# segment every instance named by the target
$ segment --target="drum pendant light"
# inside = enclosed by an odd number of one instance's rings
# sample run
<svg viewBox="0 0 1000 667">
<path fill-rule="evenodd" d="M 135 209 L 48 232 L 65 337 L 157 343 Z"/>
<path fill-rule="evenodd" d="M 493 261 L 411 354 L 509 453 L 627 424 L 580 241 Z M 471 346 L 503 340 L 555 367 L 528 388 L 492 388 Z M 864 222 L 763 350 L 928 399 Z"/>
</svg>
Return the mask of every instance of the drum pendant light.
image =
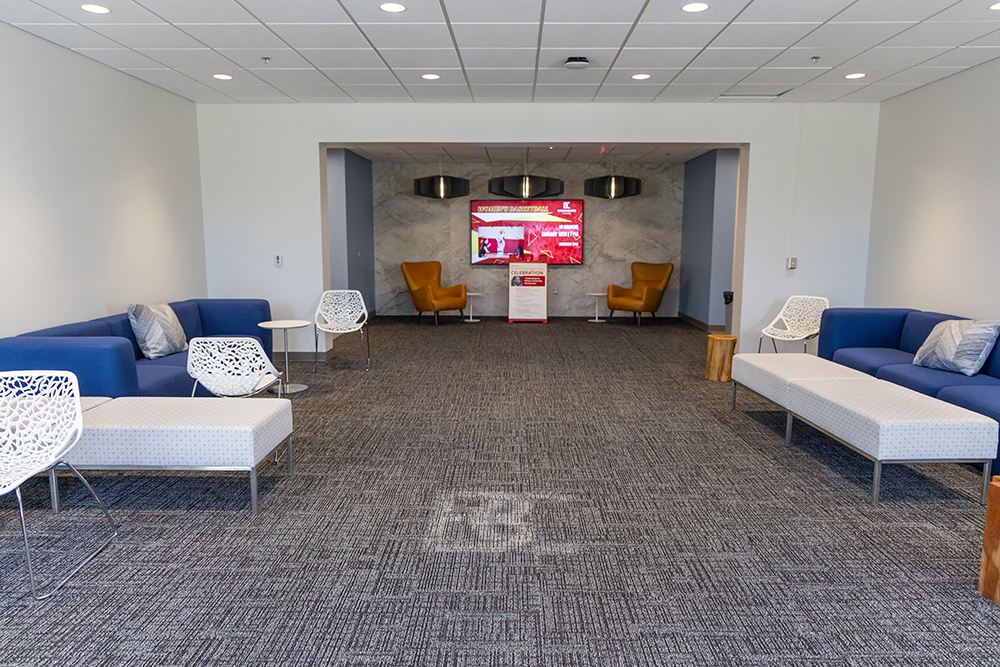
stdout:
<svg viewBox="0 0 1000 667">
<path fill-rule="evenodd" d="M 439 156 L 439 175 L 414 179 L 414 195 L 439 199 L 462 197 L 470 195 L 470 180 L 452 176 L 444 175 L 441 166 L 441 160 Z"/>
</svg>

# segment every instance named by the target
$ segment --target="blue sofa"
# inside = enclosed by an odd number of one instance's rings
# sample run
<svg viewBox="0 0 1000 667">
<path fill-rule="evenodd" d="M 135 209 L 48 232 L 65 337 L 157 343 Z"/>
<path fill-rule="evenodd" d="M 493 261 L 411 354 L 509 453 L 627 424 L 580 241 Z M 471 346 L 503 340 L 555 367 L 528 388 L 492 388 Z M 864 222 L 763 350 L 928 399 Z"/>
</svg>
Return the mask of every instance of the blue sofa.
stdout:
<svg viewBox="0 0 1000 667">
<path fill-rule="evenodd" d="M 144 357 L 135 339 L 127 313 L 39 330 L 0 340 L 0 370 L 65 370 L 74 372 L 78 378 L 82 396 L 191 396 L 193 381 L 186 371 L 187 351 L 152 360 Z M 260 340 L 268 356 L 272 357 L 272 332 L 258 327 L 258 323 L 271 319 L 269 302 L 257 299 L 193 299 L 170 303 L 188 338 L 203 336 L 251 336 Z M 210 395 L 199 385 L 198 395 Z"/>
<path fill-rule="evenodd" d="M 914 356 L 935 325 L 941 321 L 965 318 L 945 314 L 908 309 L 882 308 L 832 308 L 824 311 L 821 321 L 818 352 L 819 356 L 981 414 L 1000 422 L 1000 342 L 995 345 L 979 373 L 971 376 L 912 365 Z M 1000 456 L 993 463 L 993 470 L 1000 473 Z"/>
</svg>

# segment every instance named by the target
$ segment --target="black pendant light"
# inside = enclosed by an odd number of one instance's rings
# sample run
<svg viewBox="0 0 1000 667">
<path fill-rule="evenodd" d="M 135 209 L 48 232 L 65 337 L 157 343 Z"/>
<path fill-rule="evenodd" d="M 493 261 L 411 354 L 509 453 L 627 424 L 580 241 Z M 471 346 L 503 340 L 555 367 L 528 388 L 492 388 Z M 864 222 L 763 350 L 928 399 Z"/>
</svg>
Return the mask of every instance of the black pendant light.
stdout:
<svg viewBox="0 0 1000 667">
<path fill-rule="evenodd" d="M 554 197 L 564 194 L 564 182 L 560 179 L 527 174 L 527 157 L 525 157 L 525 174 L 516 176 L 496 177 L 490 179 L 488 189 L 490 194 L 512 197 L 522 199 L 547 198 Z"/>
<path fill-rule="evenodd" d="M 615 175 L 612 161 L 611 166 L 612 174 L 605 176 L 586 179 L 584 183 L 584 195 L 609 199 L 616 199 L 634 196 L 641 194 L 641 180 L 637 178 Z"/>
<path fill-rule="evenodd" d="M 414 179 L 414 195 L 439 199 L 453 198 L 470 195 L 470 180 L 453 176 L 443 175 L 439 159 L 439 175 Z"/>
</svg>

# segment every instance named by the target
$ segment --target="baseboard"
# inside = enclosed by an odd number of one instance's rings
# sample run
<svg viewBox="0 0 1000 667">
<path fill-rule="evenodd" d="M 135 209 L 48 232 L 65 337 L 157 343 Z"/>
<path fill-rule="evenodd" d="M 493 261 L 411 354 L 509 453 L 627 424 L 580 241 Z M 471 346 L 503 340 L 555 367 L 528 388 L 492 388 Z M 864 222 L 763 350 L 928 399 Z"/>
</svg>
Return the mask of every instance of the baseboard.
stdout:
<svg viewBox="0 0 1000 667">
<path fill-rule="evenodd" d="M 700 329 L 709 333 L 725 333 L 725 325 L 709 325 L 685 314 L 679 312 L 678 317 L 679 319 Z"/>
<path fill-rule="evenodd" d="M 316 357 L 313 352 L 299 352 L 289 351 L 288 356 L 290 361 L 307 361 L 312 362 Z M 284 353 L 276 351 L 274 354 L 274 360 L 277 362 L 284 362 Z M 321 350 L 319 353 L 319 361 L 326 361 L 328 357 L 329 351 L 325 352 Z"/>
</svg>

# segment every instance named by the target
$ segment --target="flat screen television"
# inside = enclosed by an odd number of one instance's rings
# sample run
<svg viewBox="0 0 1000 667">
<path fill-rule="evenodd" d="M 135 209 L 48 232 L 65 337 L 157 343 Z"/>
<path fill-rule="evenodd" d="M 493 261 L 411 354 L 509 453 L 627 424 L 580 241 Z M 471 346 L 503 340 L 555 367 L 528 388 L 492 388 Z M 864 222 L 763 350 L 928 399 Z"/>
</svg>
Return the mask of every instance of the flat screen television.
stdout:
<svg viewBox="0 0 1000 667">
<path fill-rule="evenodd" d="M 583 259 L 583 200 L 471 200 L 471 264 L 476 265 L 504 265 L 514 261 L 545 261 L 551 265 L 580 265 Z"/>
</svg>

